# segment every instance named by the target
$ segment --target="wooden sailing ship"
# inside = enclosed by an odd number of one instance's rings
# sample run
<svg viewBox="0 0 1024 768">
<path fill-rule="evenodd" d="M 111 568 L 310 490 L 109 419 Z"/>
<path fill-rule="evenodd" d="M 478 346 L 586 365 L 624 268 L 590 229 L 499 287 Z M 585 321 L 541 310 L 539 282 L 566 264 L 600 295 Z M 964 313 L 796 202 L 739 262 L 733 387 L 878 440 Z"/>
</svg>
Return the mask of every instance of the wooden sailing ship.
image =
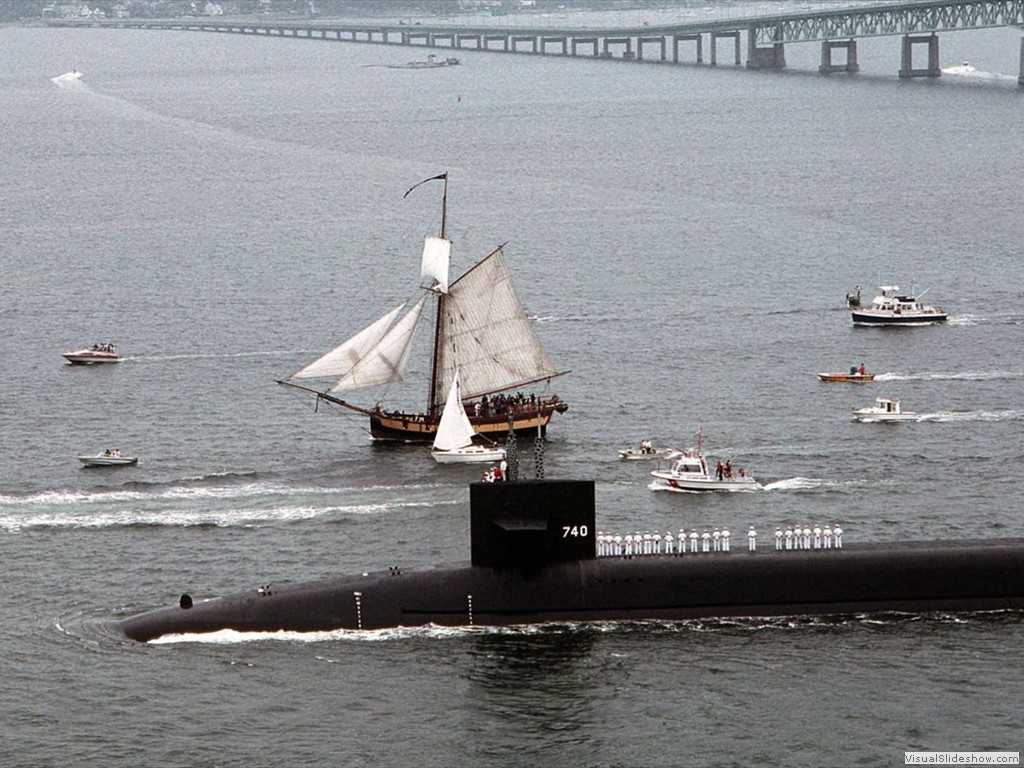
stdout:
<svg viewBox="0 0 1024 768">
<path fill-rule="evenodd" d="M 313 393 L 319 402 L 331 403 L 369 416 L 371 434 L 375 439 L 433 442 L 447 395 L 458 370 L 464 407 L 475 432 L 492 439 L 505 437 L 510 427 L 520 433 L 544 433 L 553 414 L 566 412 L 569 405 L 550 392 L 550 380 L 569 372 L 556 370 L 542 346 L 519 299 L 504 259 L 501 245 L 449 284 L 450 240 L 446 237 L 447 177 L 447 173 L 424 180 L 407 191 L 406 195 L 426 181 L 444 181 L 440 237 L 425 237 L 421 269 L 421 295 L 403 315 L 408 300 L 305 367 L 277 383 Z M 380 402 L 370 408 L 343 400 L 339 393 L 383 386 L 403 380 L 415 333 L 429 298 L 436 302 L 429 393 L 424 410 L 389 410 Z M 313 379 L 333 379 L 332 383 L 321 389 L 304 383 Z M 522 390 L 544 384 L 544 392 L 525 395 Z"/>
</svg>

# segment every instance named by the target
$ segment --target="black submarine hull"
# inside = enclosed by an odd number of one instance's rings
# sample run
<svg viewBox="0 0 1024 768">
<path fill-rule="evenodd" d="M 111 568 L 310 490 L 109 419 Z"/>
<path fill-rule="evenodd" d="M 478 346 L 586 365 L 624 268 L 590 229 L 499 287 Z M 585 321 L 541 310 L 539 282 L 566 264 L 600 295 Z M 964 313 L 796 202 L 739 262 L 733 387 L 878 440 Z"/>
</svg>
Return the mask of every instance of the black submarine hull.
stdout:
<svg viewBox="0 0 1024 768">
<path fill-rule="evenodd" d="M 133 640 L 146 641 L 169 635 L 235 630 L 241 632 L 361 630 L 423 626 L 490 626 L 558 622 L 850 614 L 881 612 L 955 612 L 1024 609 L 1024 539 L 848 545 L 840 549 L 760 550 L 628 557 L 594 557 L 593 484 L 573 481 L 531 481 L 523 483 L 475 484 L 471 490 L 473 563 L 408 572 L 399 569 L 249 590 L 242 593 L 163 608 L 113 622 L 116 631 Z"/>
</svg>

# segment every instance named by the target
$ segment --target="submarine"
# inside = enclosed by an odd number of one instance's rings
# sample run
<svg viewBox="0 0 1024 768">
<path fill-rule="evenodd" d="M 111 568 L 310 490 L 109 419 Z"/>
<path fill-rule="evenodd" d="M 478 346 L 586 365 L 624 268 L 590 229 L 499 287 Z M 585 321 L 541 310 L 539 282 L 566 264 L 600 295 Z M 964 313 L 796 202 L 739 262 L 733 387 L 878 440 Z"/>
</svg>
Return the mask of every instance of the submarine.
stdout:
<svg viewBox="0 0 1024 768">
<path fill-rule="evenodd" d="M 594 481 L 536 479 L 473 483 L 470 487 L 471 563 L 407 571 L 399 568 L 284 585 L 267 585 L 235 594 L 199 600 L 183 594 L 178 603 L 109 622 L 117 633 L 130 640 L 144 642 L 167 636 L 233 630 L 241 632 L 364 630 L 424 626 L 495 626 L 544 623 L 856 614 L 890 612 L 968 612 L 1024 609 L 1024 539 L 846 544 L 842 547 L 786 549 L 755 544 L 733 550 L 610 556 L 599 551 L 595 521 Z"/>
</svg>

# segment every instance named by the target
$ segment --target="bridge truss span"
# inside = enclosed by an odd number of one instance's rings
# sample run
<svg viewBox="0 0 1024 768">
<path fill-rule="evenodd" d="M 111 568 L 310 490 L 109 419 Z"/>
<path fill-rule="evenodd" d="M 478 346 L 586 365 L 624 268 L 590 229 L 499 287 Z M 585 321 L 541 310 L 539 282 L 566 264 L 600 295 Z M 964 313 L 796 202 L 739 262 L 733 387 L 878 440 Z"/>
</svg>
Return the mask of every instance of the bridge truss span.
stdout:
<svg viewBox="0 0 1024 768">
<path fill-rule="evenodd" d="M 815 13 L 789 14 L 757 20 L 750 25 L 756 45 L 823 41 L 869 37 L 932 33 L 961 30 L 1006 27 L 1024 28 L 1024 0 L 954 1 L 943 3 L 898 3 Z"/>
</svg>

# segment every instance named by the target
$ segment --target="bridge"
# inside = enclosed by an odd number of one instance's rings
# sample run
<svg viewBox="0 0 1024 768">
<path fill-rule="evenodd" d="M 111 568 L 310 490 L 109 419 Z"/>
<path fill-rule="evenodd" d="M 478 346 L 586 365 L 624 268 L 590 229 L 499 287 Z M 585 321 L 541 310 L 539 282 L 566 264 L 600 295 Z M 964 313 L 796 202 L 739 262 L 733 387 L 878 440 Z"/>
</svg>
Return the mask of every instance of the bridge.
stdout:
<svg viewBox="0 0 1024 768">
<path fill-rule="evenodd" d="M 940 77 L 938 33 L 1004 27 L 1024 29 L 1024 0 L 926 0 L 918 2 L 874 3 L 846 7 L 688 22 L 668 25 L 609 28 L 563 28 L 516 25 L 390 23 L 362 23 L 334 20 L 276 21 L 246 18 L 221 18 L 77 20 L 47 19 L 49 26 L 110 26 L 122 28 L 185 30 L 453 49 L 628 60 L 679 64 L 688 54 L 698 64 L 704 63 L 705 39 L 710 49 L 710 65 L 718 64 L 718 43 L 730 41 L 736 66 L 742 65 L 743 37 L 746 41 L 746 68 L 758 70 L 785 69 L 785 45 L 818 42 L 821 47 L 820 73 L 858 72 L 857 39 L 881 36 L 903 36 L 899 78 Z M 914 49 L 926 48 L 927 64 L 914 67 Z M 1024 87 L 1024 38 L 1021 39 L 1018 84 Z M 846 53 L 838 63 L 832 57 L 836 50 Z"/>
</svg>

